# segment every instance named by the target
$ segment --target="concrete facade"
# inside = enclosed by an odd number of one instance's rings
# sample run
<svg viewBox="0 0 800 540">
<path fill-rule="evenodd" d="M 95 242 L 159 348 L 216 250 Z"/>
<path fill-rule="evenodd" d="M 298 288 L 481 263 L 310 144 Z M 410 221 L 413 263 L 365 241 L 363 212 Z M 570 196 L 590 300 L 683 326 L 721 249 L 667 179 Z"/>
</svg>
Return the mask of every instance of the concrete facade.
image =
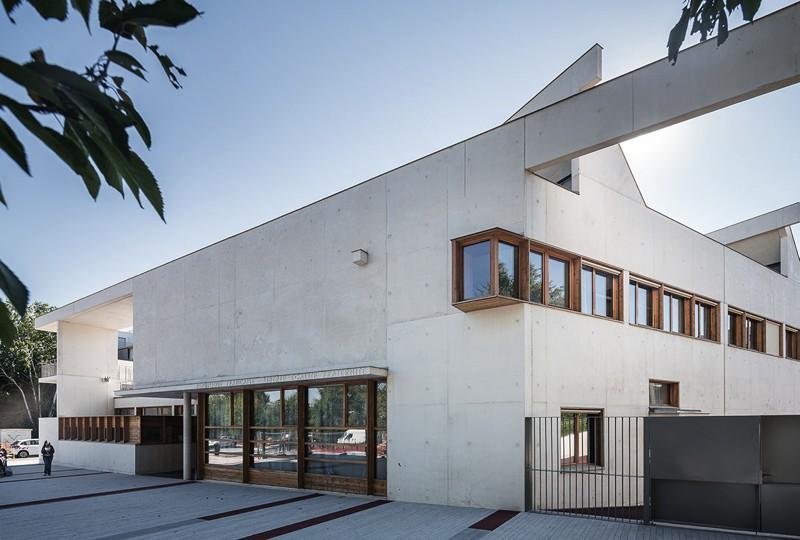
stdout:
<svg viewBox="0 0 800 540">
<path fill-rule="evenodd" d="M 600 408 L 608 415 L 648 415 L 648 380 L 680 381 L 681 405 L 715 415 L 800 413 L 800 361 L 727 346 L 724 322 L 727 304 L 800 329 L 800 284 L 794 270 L 784 275 L 647 207 L 617 141 L 641 128 L 626 125 L 607 132 L 604 120 L 586 111 L 606 99 L 612 112 L 630 105 L 617 91 L 624 77 L 583 92 L 600 64 L 598 47 L 574 66 L 583 73 L 562 73 L 561 96 L 548 92 L 546 109 L 524 112 L 500 126 L 301 209 L 132 278 L 103 292 L 41 318 L 39 327 L 59 332 L 59 363 L 111 345 L 112 331 L 70 321 L 128 298 L 136 342 L 135 391 L 119 395 L 159 395 L 163 388 L 207 380 L 224 387 L 224 381 L 370 366 L 388 371 L 388 497 L 396 500 L 520 510 L 524 505 L 525 416 L 559 416 L 561 408 Z M 452 239 L 496 227 L 623 269 L 624 284 L 630 272 L 719 302 L 721 343 L 715 343 L 628 324 L 627 311 L 620 322 L 529 303 L 465 313 L 452 306 Z M 87 385 L 77 376 L 59 381 L 59 404 L 66 411 L 92 415 L 95 407 L 79 400 Z M 529 170 L 561 160 L 573 176 L 573 189 L 565 189 Z M 696 112 L 733 98 L 727 94 L 692 104 Z M 643 109 L 642 130 L 666 121 Z M 351 252 L 360 248 L 370 254 L 364 267 L 352 263 Z M 741 30 L 731 33 L 730 56 L 748 36 Z M 692 115 L 648 103 L 672 120 Z M 681 62 L 691 67 L 709 48 L 697 48 Z M 634 82 L 646 92 L 656 84 L 639 73 Z M 793 28 L 784 11 L 771 19 Z M 756 23 L 753 35 L 757 46 L 764 30 Z M 742 81 L 736 90 L 745 93 L 753 81 Z M 656 64 L 644 68 L 666 76 Z"/>
</svg>

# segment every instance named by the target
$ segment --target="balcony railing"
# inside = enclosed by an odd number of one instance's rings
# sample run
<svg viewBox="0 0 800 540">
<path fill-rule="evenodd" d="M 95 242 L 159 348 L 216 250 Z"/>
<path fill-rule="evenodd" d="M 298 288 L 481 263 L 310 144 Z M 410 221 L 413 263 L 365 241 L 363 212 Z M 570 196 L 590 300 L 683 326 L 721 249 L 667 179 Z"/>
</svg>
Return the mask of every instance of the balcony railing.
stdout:
<svg viewBox="0 0 800 540">
<path fill-rule="evenodd" d="M 42 378 L 55 376 L 57 373 L 57 364 L 54 362 L 48 363 L 41 364 L 41 372 L 40 377 Z"/>
<path fill-rule="evenodd" d="M 163 444 L 180 443 L 182 439 L 182 416 L 129 416 L 115 415 L 113 416 L 59 417 L 59 440 L 85 441 L 109 443 L 152 444 Z"/>
</svg>

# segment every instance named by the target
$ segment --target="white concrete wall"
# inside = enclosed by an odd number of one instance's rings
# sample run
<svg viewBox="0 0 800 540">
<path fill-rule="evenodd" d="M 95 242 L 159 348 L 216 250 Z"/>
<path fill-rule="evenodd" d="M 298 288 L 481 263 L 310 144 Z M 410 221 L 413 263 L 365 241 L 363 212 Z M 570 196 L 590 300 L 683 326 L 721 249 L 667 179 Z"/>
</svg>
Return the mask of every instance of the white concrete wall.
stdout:
<svg viewBox="0 0 800 540">
<path fill-rule="evenodd" d="M 117 356 L 117 331 L 63 321 L 59 321 L 57 336 L 57 389 L 58 395 L 57 406 L 58 416 L 81 416 L 113 414 L 113 393 L 119 386 Z M 108 382 L 103 381 L 103 377 L 110 377 Z"/>
<path fill-rule="evenodd" d="M 124 444 L 61 440 L 57 440 L 52 443 L 55 449 L 54 464 L 122 474 L 136 474 L 136 459 L 135 454 L 137 446 L 132 444 Z"/>
<path fill-rule="evenodd" d="M 533 175 L 528 176 L 529 211 L 526 234 L 535 239 L 625 269 L 624 283 L 630 272 L 721 302 L 721 343 L 712 343 L 618 322 L 535 305 L 526 307 L 530 323 L 526 373 L 526 414 L 531 415 L 558 415 L 562 407 L 599 407 L 608 415 L 640 415 L 648 413 L 648 380 L 659 379 L 680 382 L 680 406 L 699 409 L 710 414 L 763 414 L 800 413 L 800 362 L 727 347 L 726 312 L 728 304 L 761 316 L 795 326 L 800 322 L 800 285 L 642 205 L 627 189 L 620 190 L 606 180 L 598 181 L 614 169 L 619 156 L 605 151 L 578 160 L 581 190 L 580 196 Z M 627 321 L 627 285 L 624 306 Z"/>
</svg>

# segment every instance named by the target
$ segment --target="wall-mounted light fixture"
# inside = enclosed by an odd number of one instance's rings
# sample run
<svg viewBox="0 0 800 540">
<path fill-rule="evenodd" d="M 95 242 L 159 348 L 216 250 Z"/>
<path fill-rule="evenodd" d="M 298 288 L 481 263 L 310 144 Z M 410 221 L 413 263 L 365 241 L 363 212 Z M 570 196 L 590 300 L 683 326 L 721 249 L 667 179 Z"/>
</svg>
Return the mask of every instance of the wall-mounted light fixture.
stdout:
<svg viewBox="0 0 800 540">
<path fill-rule="evenodd" d="M 362 249 L 358 249 L 353 251 L 352 252 L 352 262 L 357 265 L 362 266 L 366 265 L 368 262 L 368 252 Z"/>
</svg>

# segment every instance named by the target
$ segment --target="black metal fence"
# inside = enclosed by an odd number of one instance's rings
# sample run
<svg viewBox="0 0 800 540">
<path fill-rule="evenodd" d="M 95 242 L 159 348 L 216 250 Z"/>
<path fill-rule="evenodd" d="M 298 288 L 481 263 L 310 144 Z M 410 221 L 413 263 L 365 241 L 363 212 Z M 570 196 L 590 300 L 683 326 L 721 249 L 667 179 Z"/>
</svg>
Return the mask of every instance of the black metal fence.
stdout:
<svg viewBox="0 0 800 540">
<path fill-rule="evenodd" d="M 644 469 L 644 418 L 635 416 L 615 417 L 603 416 L 600 411 L 564 411 L 561 417 L 535 417 L 526 419 L 527 465 L 526 507 L 537 512 L 587 516 L 610 520 L 639 522 L 644 519 L 645 484 Z"/>
</svg>

